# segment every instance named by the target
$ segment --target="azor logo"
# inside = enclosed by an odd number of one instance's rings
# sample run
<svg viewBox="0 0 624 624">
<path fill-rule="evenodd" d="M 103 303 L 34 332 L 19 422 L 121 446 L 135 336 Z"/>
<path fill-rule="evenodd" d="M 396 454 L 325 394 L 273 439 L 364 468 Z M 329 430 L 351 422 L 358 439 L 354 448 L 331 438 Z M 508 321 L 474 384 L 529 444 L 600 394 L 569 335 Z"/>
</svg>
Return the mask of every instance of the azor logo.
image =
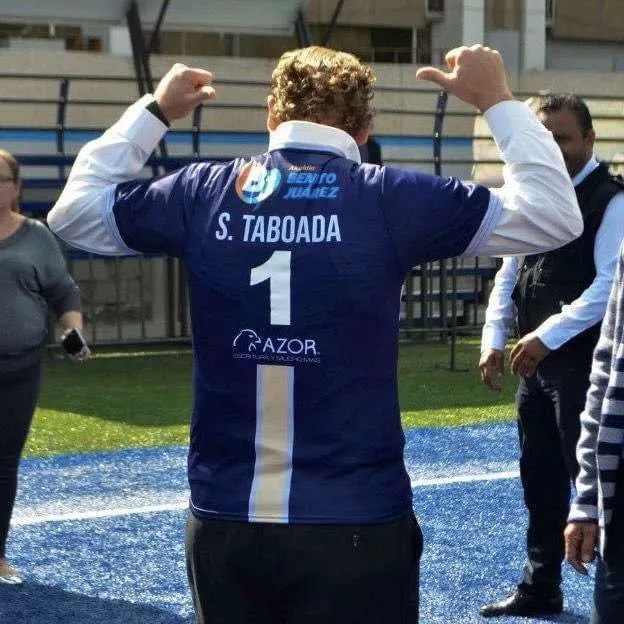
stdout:
<svg viewBox="0 0 624 624">
<path fill-rule="evenodd" d="M 306 363 L 320 363 L 320 353 L 315 339 L 271 336 L 272 337 L 261 337 L 255 330 L 247 328 L 239 331 L 232 342 L 233 357 L 237 359 L 247 359 L 259 361 L 289 363 L 293 362 Z"/>
<path fill-rule="evenodd" d="M 267 169 L 261 164 L 255 161 L 251 161 L 245 165 L 237 177 L 235 184 L 236 193 L 242 201 L 248 204 L 256 204 L 266 199 L 275 191 L 279 188 L 282 176 L 279 169 Z"/>
<path fill-rule="evenodd" d="M 236 349 L 251 352 L 256 351 L 258 347 L 262 342 L 262 341 L 256 332 L 250 329 L 243 329 L 238 333 L 233 342 L 232 346 Z"/>
</svg>

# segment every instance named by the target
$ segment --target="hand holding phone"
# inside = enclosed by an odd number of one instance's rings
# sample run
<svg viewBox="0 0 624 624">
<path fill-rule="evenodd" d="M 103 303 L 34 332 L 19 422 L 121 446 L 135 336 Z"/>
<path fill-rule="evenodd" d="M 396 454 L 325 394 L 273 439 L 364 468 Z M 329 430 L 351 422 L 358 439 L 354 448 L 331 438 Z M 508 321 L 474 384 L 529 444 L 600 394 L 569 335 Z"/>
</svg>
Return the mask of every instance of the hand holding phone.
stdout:
<svg viewBox="0 0 624 624">
<path fill-rule="evenodd" d="M 78 328 L 74 328 L 65 332 L 61 340 L 61 345 L 68 356 L 72 359 L 83 361 L 89 359 L 91 352 L 85 339 L 81 332 Z"/>
</svg>

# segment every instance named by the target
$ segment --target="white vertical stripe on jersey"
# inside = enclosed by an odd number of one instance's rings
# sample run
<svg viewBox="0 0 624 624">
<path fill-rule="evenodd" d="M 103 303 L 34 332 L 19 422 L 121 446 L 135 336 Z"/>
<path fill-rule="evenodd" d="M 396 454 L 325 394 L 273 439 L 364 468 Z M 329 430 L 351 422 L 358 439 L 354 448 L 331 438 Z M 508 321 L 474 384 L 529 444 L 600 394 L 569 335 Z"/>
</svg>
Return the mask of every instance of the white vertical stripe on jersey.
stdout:
<svg viewBox="0 0 624 624">
<path fill-rule="evenodd" d="M 289 366 L 257 365 L 255 459 L 254 476 L 251 489 L 248 517 L 250 522 L 289 522 L 289 500 L 292 471 L 293 429 L 293 390 L 294 368 Z"/>
</svg>

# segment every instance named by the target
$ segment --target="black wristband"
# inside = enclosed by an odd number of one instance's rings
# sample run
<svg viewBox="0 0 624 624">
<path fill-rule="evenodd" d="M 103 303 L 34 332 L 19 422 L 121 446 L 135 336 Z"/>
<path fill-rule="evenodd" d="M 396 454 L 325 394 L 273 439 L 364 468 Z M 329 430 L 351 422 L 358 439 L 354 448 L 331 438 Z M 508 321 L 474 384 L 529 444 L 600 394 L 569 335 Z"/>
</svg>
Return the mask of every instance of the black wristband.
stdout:
<svg viewBox="0 0 624 624">
<path fill-rule="evenodd" d="M 152 100 L 145 108 L 164 124 L 168 127 L 170 127 L 170 123 L 163 113 L 158 104 L 156 100 Z"/>
</svg>

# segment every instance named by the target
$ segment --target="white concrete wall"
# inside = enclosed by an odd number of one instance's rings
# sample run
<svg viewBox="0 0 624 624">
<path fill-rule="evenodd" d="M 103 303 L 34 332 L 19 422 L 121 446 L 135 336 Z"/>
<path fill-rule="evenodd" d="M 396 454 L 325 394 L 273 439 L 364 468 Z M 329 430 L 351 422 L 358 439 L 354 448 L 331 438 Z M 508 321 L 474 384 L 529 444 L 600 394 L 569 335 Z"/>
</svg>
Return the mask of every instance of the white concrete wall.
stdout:
<svg viewBox="0 0 624 624">
<path fill-rule="evenodd" d="M 439 64 L 443 62 L 445 53 L 450 49 L 463 45 L 471 45 L 484 42 L 485 36 L 485 0 L 446 0 L 445 5 L 444 19 L 432 24 L 432 62 Z"/>
<path fill-rule="evenodd" d="M 546 46 L 547 52 L 546 56 L 548 69 L 559 70 L 569 70 L 573 69 L 586 70 L 594 70 L 600 72 L 624 72 L 624 44 L 616 44 L 586 43 L 552 40 L 548 40 Z"/>
<path fill-rule="evenodd" d="M 513 30 L 492 30 L 487 32 L 485 41 L 487 45 L 499 51 L 502 56 L 506 66 L 511 73 L 518 73 L 520 66 L 520 32 Z"/>
<path fill-rule="evenodd" d="M 545 5 L 544 0 L 524 0 L 522 7 L 522 11 L 520 41 L 520 71 L 535 70 L 543 70 L 545 67 L 545 42 L 546 38 L 545 17 Z"/>
</svg>

